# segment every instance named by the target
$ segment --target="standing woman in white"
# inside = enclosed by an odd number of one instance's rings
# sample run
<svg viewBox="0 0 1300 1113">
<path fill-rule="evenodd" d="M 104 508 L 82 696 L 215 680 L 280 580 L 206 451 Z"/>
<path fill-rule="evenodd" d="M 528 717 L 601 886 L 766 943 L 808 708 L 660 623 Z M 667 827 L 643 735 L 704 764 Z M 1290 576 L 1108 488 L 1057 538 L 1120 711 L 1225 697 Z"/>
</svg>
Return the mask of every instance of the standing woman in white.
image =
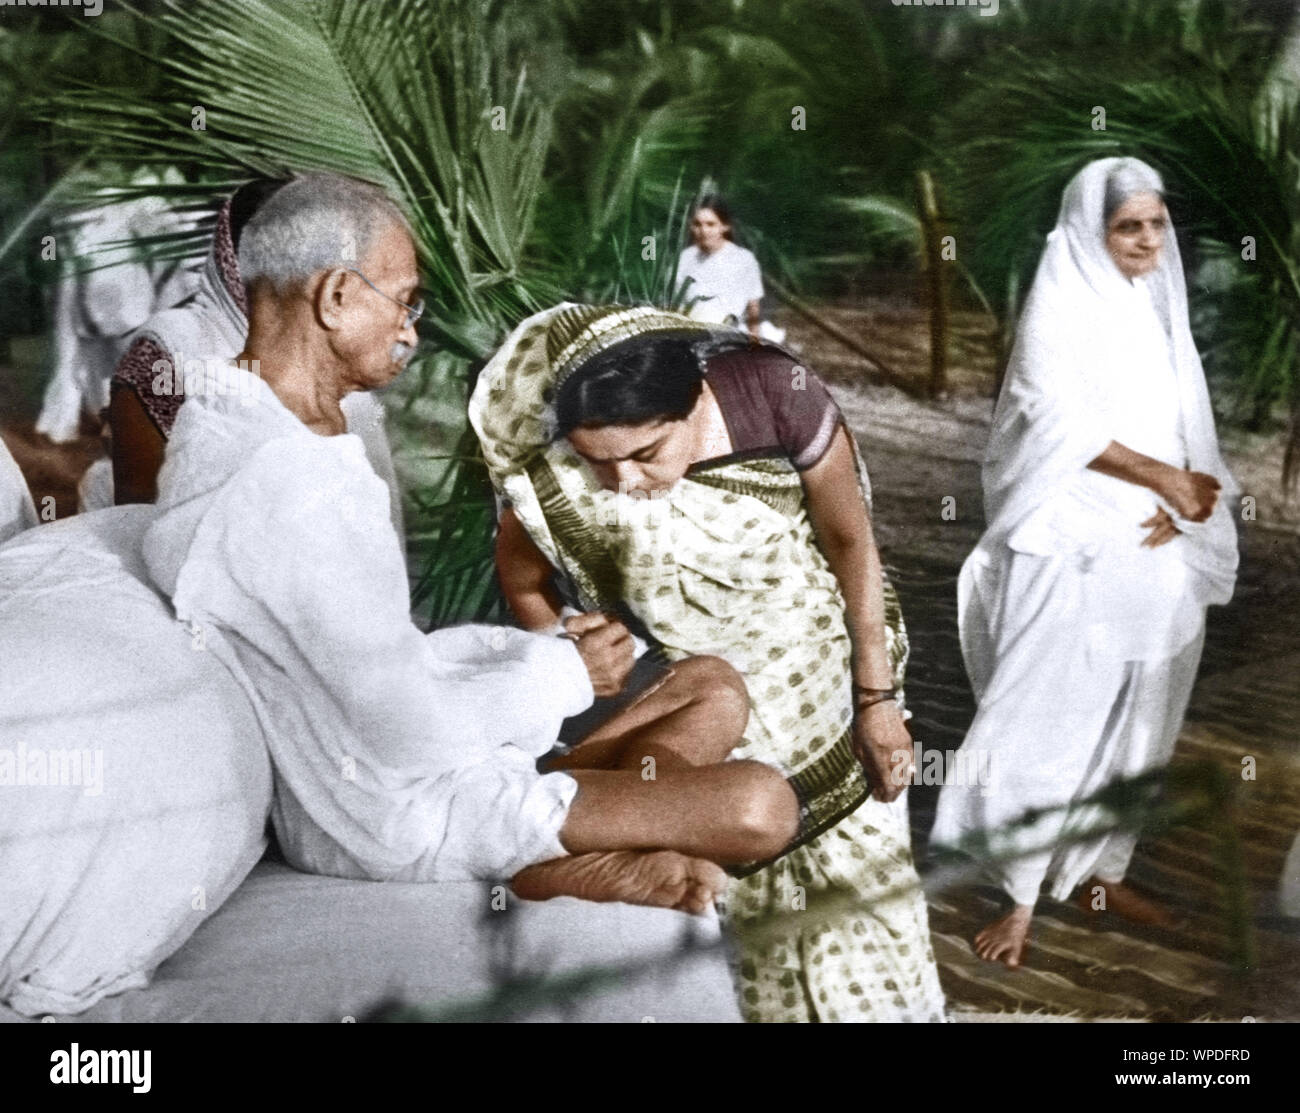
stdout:
<svg viewBox="0 0 1300 1113">
<path fill-rule="evenodd" d="M 1088 164 L 1068 185 L 1025 307 L 995 415 L 982 475 L 988 528 L 962 569 L 958 592 L 962 650 L 979 708 L 963 746 L 976 758 L 989 754 L 990 785 L 943 787 L 932 842 L 950 846 L 1018 819 L 1028 810 L 1077 802 L 1115 779 L 1163 767 L 1171 757 L 1200 658 L 1206 606 L 1229 601 L 1236 576 L 1235 485 L 1220 455 L 1204 373 L 1189 330 L 1185 280 L 1158 173 L 1136 158 L 1108 158 Z M 1125 830 L 1084 842 L 1064 841 L 1107 816 L 1092 806 L 1053 812 L 1027 827 L 988 839 L 989 868 L 1015 906 L 975 937 L 980 957 L 1019 966 L 1042 881 L 1052 877 L 1051 897 L 1063 901 L 1085 879 L 1105 890 L 1105 909 L 1144 923 L 1169 923 L 1169 915 L 1122 884 L 1138 836 Z M 1007 860 L 1005 853 L 1050 847 Z"/>
<path fill-rule="evenodd" d="M 697 298 L 687 313 L 693 318 L 711 324 L 729 324 L 748 331 L 753 335 L 776 343 L 782 343 L 786 333 L 761 318 L 761 300 L 764 295 L 760 266 L 753 253 L 735 243 L 732 237 L 732 218 L 727 204 L 717 194 L 705 194 L 698 201 L 692 213 L 690 225 L 693 243 L 680 253 L 677 269 L 677 283 L 692 280 L 686 292 L 688 299 Z"/>
</svg>

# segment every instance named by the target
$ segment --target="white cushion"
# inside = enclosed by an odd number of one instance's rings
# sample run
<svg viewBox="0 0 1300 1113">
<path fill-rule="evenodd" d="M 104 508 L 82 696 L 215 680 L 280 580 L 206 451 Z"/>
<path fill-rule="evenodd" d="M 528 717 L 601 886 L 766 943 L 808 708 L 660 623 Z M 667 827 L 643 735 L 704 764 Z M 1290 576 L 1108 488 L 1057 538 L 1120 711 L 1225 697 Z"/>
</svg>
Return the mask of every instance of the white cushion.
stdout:
<svg viewBox="0 0 1300 1113">
<path fill-rule="evenodd" d="M 152 507 L 113 508 L 30 529 L 0 548 L 0 1000 L 26 1016 L 80 1013 L 107 995 L 145 985 L 155 966 L 173 953 L 240 883 L 262 855 L 271 795 L 271 766 L 254 712 L 230 673 L 175 620 L 167 603 L 145 582 L 138 556 L 140 535 L 153 514 Z"/>
<path fill-rule="evenodd" d="M 38 520 L 26 481 L 4 442 L 0 438 L 0 544 L 36 524 Z"/>
</svg>

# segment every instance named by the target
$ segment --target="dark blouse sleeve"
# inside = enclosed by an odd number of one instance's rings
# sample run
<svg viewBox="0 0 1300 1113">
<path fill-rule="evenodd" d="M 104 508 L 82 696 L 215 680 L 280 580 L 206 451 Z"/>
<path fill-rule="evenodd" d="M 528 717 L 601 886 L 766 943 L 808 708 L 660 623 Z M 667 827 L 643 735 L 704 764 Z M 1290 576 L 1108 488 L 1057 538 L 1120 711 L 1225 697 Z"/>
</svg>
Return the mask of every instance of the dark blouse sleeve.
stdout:
<svg viewBox="0 0 1300 1113">
<path fill-rule="evenodd" d="M 146 412 L 164 438 L 168 437 L 184 397 L 183 393 L 175 389 L 174 375 L 168 375 L 158 381 L 161 389 L 155 390 L 155 378 L 159 375 L 154 369 L 156 362 L 165 361 L 170 366 L 170 355 L 153 341 L 141 338 L 133 342 L 119 361 L 114 372 L 111 385 L 113 391 L 124 388 L 132 390 L 137 396 Z"/>
<path fill-rule="evenodd" d="M 842 420 L 839 408 L 822 382 L 811 370 L 785 356 L 765 358 L 759 371 L 764 391 L 770 405 L 776 437 L 798 471 L 804 471 L 816 465 L 825 455 Z"/>
</svg>

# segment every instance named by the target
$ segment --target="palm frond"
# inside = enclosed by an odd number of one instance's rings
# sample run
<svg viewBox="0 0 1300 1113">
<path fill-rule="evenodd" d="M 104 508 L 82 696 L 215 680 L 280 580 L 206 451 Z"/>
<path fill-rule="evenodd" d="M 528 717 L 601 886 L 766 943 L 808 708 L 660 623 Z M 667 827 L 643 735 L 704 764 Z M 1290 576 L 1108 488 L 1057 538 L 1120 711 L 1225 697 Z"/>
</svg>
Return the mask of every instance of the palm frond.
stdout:
<svg viewBox="0 0 1300 1113">
<path fill-rule="evenodd" d="M 1027 290 L 1046 232 L 1050 230 L 1065 182 L 1089 160 L 1114 155 L 1135 155 L 1155 166 L 1165 178 L 1171 212 L 1187 258 L 1193 324 L 1223 411 L 1261 424 L 1279 400 L 1300 409 L 1296 361 L 1300 343 L 1300 123 L 1294 110 L 1279 110 L 1263 128 L 1252 104 L 1236 95 L 1210 64 L 1188 57 L 1177 74 L 1151 72 L 1119 78 L 1031 57 L 1012 49 L 999 56 L 997 73 L 940 130 L 937 142 L 975 276 L 986 288 Z M 1213 293 L 1192 278 L 1205 263 L 1214 261 L 1222 282 Z M 1105 127 L 1093 130 L 1094 107 L 1105 109 Z M 997 307 L 1006 318 L 1014 317 L 1017 307 L 1004 299 Z M 1255 243 L 1254 258 L 1242 249 L 1247 237 Z"/>
</svg>

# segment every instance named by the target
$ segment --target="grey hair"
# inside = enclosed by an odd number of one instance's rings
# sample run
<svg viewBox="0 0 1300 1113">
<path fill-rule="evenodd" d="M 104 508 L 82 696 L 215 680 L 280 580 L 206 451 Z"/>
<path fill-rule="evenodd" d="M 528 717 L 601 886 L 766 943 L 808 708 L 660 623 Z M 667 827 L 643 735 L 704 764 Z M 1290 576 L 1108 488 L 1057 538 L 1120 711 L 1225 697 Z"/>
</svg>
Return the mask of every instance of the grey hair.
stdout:
<svg viewBox="0 0 1300 1113">
<path fill-rule="evenodd" d="M 270 282 L 278 294 L 324 270 L 337 266 L 360 266 L 379 235 L 395 223 L 410 233 L 410 225 L 400 210 L 380 188 L 357 180 L 333 174 L 309 174 L 293 179 L 281 188 L 255 213 L 241 233 L 237 260 L 241 278 L 248 287 L 262 279 Z"/>
<path fill-rule="evenodd" d="M 1158 172 L 1137 158 L 1121 158 L 1108 174 L 1105 183 L 1103 207 L 1103 225 L 1108 226 L 1112 216 L 1132 196 L 1142 193 L 1154 193 L 1164 200 L 1164 184 Z"/>
</svg>

